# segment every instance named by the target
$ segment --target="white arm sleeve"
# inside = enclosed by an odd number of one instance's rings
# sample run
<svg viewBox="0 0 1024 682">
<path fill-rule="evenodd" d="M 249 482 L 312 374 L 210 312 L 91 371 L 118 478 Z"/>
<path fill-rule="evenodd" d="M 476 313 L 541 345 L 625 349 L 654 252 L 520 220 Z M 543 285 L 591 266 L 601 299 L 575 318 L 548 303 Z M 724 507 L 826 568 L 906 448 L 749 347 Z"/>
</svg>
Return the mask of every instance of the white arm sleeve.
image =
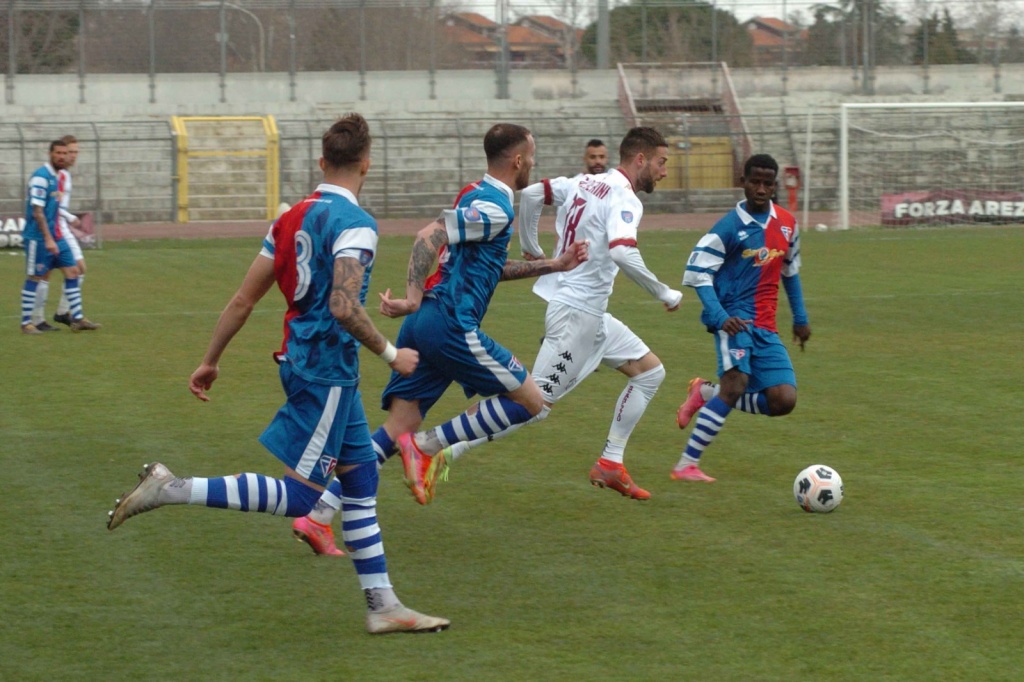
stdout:
<svg viewBox="0 0 1024 682">
<path fill-rule="evenodd" d="M 539 223 L 546 193 L 544 182 L 538 182 L 527 187 L 521 191 L 519 212 L 519 236 L 522 253 L 526 253 L 542 259 L 545 255 L 539 243 L 538 234 Z"/>
<path fill-rule="evenodd" d="M 682 298 L 682 292 L 672 289 L 660 282 L 657 278 L 647 267 L 639 250 L 635 246 L 620 245 L 610 249 L 610 254 L 613 260 L 628 277 L 653 296 L 670 307 L 674 307 L 679 304 Z"/>
</svg>

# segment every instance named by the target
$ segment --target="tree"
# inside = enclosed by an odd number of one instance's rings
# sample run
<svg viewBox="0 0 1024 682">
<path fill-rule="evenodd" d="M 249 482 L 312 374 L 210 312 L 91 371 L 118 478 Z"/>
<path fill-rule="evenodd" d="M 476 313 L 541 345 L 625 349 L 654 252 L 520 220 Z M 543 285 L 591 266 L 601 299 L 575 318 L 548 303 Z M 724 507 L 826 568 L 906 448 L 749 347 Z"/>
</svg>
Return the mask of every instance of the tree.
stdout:
<svg viewBox="0 0 1024 682">
<path fill-rule="evenodd" d="M 79 33 L 78 12 L 29 11 L 20 10 L 15 12 L 14 38 L 16 49 L 15 73 L 59 73 L 73 71 L 77 64 L 77 40 Z M 7 61 L 9 52 L 8 37 L 9 12 L 4 10 L 0 19 L 0 54 L 5 68 L 9 68 Z"/>
<path fill-rule="evenodd" d="M 911 36 L 913 64 L 925 64 L 925 41 L 927 37 L 927 64 L 951 64 L 964 63 L 965 59 L 971 62 L 970 55 L 960 44 L 956 30 L 949 12 L 945 9 L 945 15 L 941 20 L 936 12 L 922 20 Z"/>
<path fill-rule="evenodd" d="M 717 45 L 716 56 L 718 61 L 724 61 L 733 66 L 749 66 L 752 62 L 752 45 L 748 33 L 739 23 L 733 14 L 702 1 L 690 2 L 682 0 L 678 6 L 645 6 L 644 0 L 631 0 L 630 4 L 618 7 L 610 11 L 610 57 L 612 62 L 638 62 L 644 59 L 657 62 L 710 61 L 712 57 L 712 24 L 714 23 Z M 582 41 L 582 51 L 591 60 L 596 58 L 597 21 L 586 28 Z"/>
<path fill-rule="evenodd" d="M 905 51 L 902 35 L 905 22 L 898 11 L 884 0 L 840 0 L 832 4 L 819 4 L 812 7 L 814 22 L 808 32 L 808 47 L 805 59 L 806 64 L 841 65 L 854 64 L 863 59 L 864 37 L 864 13 L 868 12 L 870 28 L 869 33 L 871 60 L 876 65 L 905 63 Z"/>
</svg>

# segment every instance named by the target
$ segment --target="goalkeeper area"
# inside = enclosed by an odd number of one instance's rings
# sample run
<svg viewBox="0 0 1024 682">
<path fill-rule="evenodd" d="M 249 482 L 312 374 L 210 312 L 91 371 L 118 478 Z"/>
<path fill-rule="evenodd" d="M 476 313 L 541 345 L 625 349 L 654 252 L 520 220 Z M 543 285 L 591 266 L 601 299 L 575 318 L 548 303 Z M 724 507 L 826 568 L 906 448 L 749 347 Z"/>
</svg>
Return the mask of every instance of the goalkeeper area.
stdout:
<svg viewBox="0 0 1024 682">
<path fill-rule="evenodd" d="M 980 102 L 972 103 L 847 103 L 840 106 L 838 226 L 842 229 L 870 225 L 899 226 L 1024 223 L 1024 102 Z"/>
</svg>

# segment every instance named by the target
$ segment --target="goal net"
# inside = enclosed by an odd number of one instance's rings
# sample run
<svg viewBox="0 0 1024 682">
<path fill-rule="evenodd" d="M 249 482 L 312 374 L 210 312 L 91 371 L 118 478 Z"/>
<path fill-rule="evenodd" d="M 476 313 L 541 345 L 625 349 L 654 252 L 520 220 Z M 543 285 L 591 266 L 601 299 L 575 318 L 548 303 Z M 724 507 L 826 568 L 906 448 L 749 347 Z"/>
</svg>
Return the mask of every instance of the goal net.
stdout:
<svg viewBox="0 0 1024 682">
<path fill-rule="evenodd" d="M 848 103 L 840 106 L 838 227 L 843 228 L 871 225 L 902 226 L 982 223 L 997 224 L 1024 223 L 1024 102 L 987 102 L 983 103 Z"/>
</svg>

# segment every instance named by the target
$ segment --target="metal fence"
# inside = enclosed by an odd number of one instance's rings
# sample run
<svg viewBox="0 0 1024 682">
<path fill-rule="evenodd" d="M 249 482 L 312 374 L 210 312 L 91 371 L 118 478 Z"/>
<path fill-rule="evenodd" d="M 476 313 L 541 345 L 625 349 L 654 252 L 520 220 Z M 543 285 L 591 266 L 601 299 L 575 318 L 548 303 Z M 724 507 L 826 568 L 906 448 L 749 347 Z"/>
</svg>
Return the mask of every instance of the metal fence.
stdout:
<svg viewBox="0 0 1024 682">
<path fill-rule="evenodd" d="M 1000 63 L 1024 61 L 1024 0 L 839 0 L 833 4 L 809 0 L 636 0 L 616 3 L 603 0 L 466 0 L 454 6 L 442 0 L 37 0 L 9 0 L 0 14 L 0 65 L 5 75 L 6 102 L 14 103 L 17 78 L 40 74 L 78 74 L 82 102 L 90 74 L 149 74 L 151 103 L 156 101 L 159 74 L 219 73 L 223 100 L 226 74 L 272 72 L 288 78 L 293 102 L 297 75 L 305 72 L 406 70 L 434 73 L 442 69 L 493 69 L 496 74 L 496 98 L 509 98 L 509 71 L 518 68 L 605 69 L 617 63 L 664 62 L 727 62 L 732 68 L 757 67 L 781 74 L 784 92 L 788 70 L 802 66 L 840 66 L 850 68 L 865 95 L 874 92 L 876 67 L 918 65 L 925 94 L 936 87 L 928 68 L 940 64 L 988 64 L 995 72 L 994 91 L 1001 91 Z"/>
<path fill-rule="evenodd" d="M 168 121 L 131 122 L 0 124 L 0 218 L 24 216 L 27 176 L 46 161 L 48 142 L 69 133 L 79 138 L 81 151 L 74 174 L 73 212 L 92 212 L 100 223 L 127 223 L 178 220 L 179 173 L 176 166 L 177 140 Z M 431 217 L 448 204 L 464 185 L 479 178 L 486 166 L 481 140 L 494 118 L 422 118 L 369 120 L 374 140 L 371 171 L 362 193 L 362 203 L 378 217 Z M 650 211 L 717 211 L 729 208 L 736 199 L 734 150 L 752 142 L 758 151 L 766 151 L 787 162 L 802 153 L 805 117 L 788 117 L 778 113 L 745 115 L 746 131 L 740 136 L 731 131 L 742 128 L 734 116 L 717 113 L 707 115 L 671 112 L 669 118 L 659 121 L 652 112 L 642 123 L 659 125 L 671 143 L 671 173 L 655 193 L 644 199 Z M 601 138 L 608 146 L 612 164 L 617 160 L 617 145 L 629 125 L 620 115 L 596 117 L 535 116 L 516 119 L 533 130 L 538 141 L 536 178 L 579 173 L 584 147 L 591 138 Z M 330 120 L 278 120 L 280 199 L 292 203 L 309 194 L 319 182 L 320 138 Z M 217 219 L 263 219 L 266 214 L 266 197 L 226 192 Z M 835 166 L 835 134 L 818 131 L 816 152 L 820 167 Z M 821 117 L 822 125 L 834 129 L 834 117 Z"/>
</svg>

